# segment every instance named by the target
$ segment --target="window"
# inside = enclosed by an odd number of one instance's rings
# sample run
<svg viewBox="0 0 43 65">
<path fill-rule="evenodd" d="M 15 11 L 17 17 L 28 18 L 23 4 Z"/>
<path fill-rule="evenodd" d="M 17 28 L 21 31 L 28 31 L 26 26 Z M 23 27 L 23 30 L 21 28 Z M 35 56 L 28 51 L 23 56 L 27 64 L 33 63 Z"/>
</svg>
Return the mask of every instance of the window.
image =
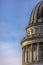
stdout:
<svg viewBox="0 0 43 65">
<path fill-rule="evenodd" d="M 40 28 L 36 28 L 35 31 L 35 33 L 40 33 Z"/>
<path fill-rule="evenodd" d="M 43 27 L 41 27 L 40 30 L 41 33 L 43 33 Z"/>
<path fill-rule="evenodd" d="M 36 28 L 36 34 L 38 32 L 38 28 Z"/>
</svg>

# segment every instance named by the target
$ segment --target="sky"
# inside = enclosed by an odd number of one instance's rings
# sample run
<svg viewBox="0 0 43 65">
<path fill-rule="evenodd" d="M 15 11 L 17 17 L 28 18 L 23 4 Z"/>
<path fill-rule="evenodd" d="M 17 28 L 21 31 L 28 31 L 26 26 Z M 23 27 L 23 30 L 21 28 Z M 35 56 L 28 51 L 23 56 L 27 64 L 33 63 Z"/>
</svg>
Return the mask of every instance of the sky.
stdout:
<svg viewBox="0 0 43 65">
<path fill-rule="evenodd" d="M 21 43 L 21 40 L 24 39 L 22 38 L 26 36 L 26 30 L 25 30 L 29 23 L 30 16 L 33 9 L 39 1 L 42 1 L 40 0 L 0 0 L 0 65 L 22 65 L 22 47 L 20 43 Z"/>
</svg>

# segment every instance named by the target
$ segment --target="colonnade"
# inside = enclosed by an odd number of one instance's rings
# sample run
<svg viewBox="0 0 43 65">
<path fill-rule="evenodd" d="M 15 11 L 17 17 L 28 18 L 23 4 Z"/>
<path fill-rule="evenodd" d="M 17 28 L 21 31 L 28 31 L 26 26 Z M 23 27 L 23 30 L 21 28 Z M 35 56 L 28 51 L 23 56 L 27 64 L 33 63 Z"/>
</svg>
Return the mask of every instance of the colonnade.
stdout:
<svg viewBox="0 0 43 65">
<path fill-rule="evenodd" d="M 27 63 L 31 63 L 34 62 L 34 59 L 33 58 L 34 56 L 33 54 L 35 49 L 34 49 L 34 47 L 33 47 L 34 45 L 32 44 L 30 46 L 28 45 L 22 48 L 22 65 L 25 65 L 26 64 L 27 65 Z M 37 60 L 36 61 L 39 61 L 39 43 L 37 43 L 37 45 L 36 45 L 36 50 L 38 51 L 36 53 L 37 55 L 36 56 L 37 56 Z M 30 51 L 31 51 L 31 53 L 30 56 L 28 55 L 30 52 L 28 50 L 29 49 L 29 46 L 31 50 Z M 32 56 L 30 57 L 30 56 Z M 33 49 L 34 49 L 34 50 Z M 26 54 L 26 55 L 25 55 Z M 31 59 L 31 60 L 30 60 Z"/>
</svg>

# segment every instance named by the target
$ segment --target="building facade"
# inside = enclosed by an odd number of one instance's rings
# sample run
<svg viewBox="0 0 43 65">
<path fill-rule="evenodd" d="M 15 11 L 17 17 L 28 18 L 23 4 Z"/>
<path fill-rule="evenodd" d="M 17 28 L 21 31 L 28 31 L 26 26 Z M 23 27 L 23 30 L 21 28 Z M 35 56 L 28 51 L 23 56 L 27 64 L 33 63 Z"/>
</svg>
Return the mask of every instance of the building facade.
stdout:
<svg viewBox="0 0 43 65">
<path fill-rule="evenodd" d="M 24 37 L 21 43 L 22 47 L 22 65 L 43 65 L 43 1 L 42 1 L 38 3 L 32 12 L 30 19 L 29 24 L 26 29 L 27 34 L 26 37 Z"/>
</svg>

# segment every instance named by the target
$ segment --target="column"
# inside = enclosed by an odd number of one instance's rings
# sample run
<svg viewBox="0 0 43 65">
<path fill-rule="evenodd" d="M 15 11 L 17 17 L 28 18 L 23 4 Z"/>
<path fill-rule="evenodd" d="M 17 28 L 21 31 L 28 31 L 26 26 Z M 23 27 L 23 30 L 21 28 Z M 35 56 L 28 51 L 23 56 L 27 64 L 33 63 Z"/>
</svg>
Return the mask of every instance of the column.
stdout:
<svg viewBox="0 0 43 65">
<path fill-rule="evenodd" d="M 39 63 L 39 43 L 37 43 L 37 60 Z"/>
<path fill-rule="evenodd" d="M 28 46 L 26 46 L 26 63 L 28 63 Z"/>
<path fill-rule="evenodd" d="M 25 61 L 25 48 L 22 48 L 22 65 L 24 65 Z"/>
<path fill-rule="evenodd" d="M 32 56 L 32 63 L 33 61 L 33 44 L 31 44 L 31 48 Z"/>
</svg>

